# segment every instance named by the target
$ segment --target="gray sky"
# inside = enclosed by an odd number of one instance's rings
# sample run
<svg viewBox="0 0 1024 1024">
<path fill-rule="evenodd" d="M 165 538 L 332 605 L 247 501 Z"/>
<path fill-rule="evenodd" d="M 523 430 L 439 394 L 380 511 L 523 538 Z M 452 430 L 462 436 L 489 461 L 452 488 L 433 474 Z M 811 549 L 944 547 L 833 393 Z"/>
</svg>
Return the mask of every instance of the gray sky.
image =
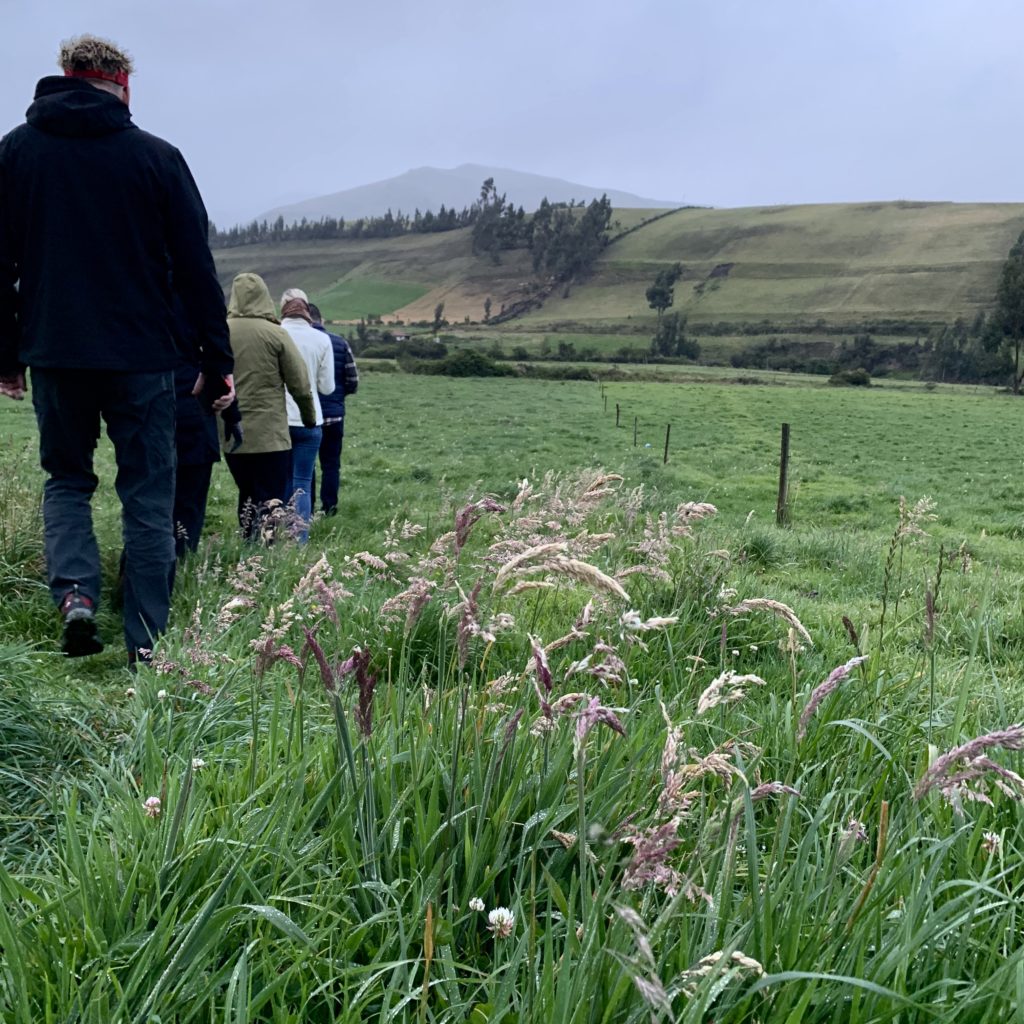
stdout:
<svg viewBox="0 0 1024 1024">
<path fill-rule="evenodd" d="M 904 198 L 992 201 L 1024 200 L 1020 106 L 1024 98 L 1024 6 L 1017 0 L 521 0 L 376 0 L 363 4 L 310 0 L 0 0 L 0 65 L 4 70 L 0 133 L 22 121 L 36 78 L 53 73 L 59 40 L 86 31 L 108 36 L 127 48 L 136 60 L 132 108 L 137 123 L 183 149 L 215 220 L 229 224 L 279 204 L 372 182 L 424 164 L 447 167 L 467 162 L 509 167 L 654 197 L 718 206 Z"/>
</svg>

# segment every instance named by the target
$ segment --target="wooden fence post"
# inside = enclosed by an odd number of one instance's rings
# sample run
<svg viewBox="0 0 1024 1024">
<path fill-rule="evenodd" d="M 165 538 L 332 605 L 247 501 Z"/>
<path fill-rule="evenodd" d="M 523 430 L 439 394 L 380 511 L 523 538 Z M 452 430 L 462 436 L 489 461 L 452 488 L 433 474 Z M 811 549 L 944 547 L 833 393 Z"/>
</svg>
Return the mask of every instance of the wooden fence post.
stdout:
<svg viewBox="0 0 1024 1024">
<path fill-rule="evenodd" d="M 634 418 L 633 441 L 633 446 L 636 447 L 637 445 L 637 439 L 638 421 L 636 415 Z"/>
<path fill-rule="evenodd" d="M 620 406 L 617 402 L 615 406 L 616 414 L 616 421 L 615 425 L 617 429 L 620 424 Z"/>
<path fill-rule="evenodd" d="M 776 519 L 777 525 L 782 526 L 788 522 L 789 515 L 788 504 L 788 469 L 790 442 L 790 427 L 789 423 L 783 423 L 781 433 L 781 444 L 778 494 L 776 512 Z"/>
<path fill-rule="evenodd" d="M 669 455 L 669 445 L 671 424 L 667 424 L 666 427 L 664 451 L 663 464 L 667 464 Z"/>
</svg>

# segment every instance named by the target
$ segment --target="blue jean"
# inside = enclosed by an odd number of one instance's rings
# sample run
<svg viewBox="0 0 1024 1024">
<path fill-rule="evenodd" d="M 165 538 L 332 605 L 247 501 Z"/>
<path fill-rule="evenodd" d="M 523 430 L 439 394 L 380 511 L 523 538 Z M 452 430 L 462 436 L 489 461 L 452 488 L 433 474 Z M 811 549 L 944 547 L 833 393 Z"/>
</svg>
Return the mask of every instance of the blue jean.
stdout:
<svg viewBox="0 0 1024 1024">
<path fill-rule="evenodd" d="M 312 481 L 316 459 L 319 451 L 322 435 L 322 428 L 289 427 L 292 444 L 292 461 L 290 499 L 294 504 L 297 515 L 303 525 L 295 534 L 300 543 L 306 543 L 308 539 L 308 528 L 312 513 Z"/>
</svg>

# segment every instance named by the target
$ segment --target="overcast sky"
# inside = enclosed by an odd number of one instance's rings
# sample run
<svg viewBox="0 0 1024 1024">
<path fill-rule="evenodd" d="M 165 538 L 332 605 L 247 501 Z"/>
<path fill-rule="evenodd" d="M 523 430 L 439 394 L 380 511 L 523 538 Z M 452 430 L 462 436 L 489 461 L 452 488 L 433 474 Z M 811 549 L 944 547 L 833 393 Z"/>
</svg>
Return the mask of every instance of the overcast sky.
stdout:
<svg viewBox="0 0 1024 1024">
<path fill-rule="evenodd" d="M 467 161 L 519 169 L 654 197 L 717 206 L 904 198 L 992 201 L 1024 201 L 1024 141 L 1020 112 L 1024 99 L 1024 6 L 1017 0 L 511 0 L 377 0 L 362 4 L 325 0 L 0 0 L 0 65 L 3 69 L 0 133 L 21 122 L 37 78 L 54 72 L 59 40 L 84 31 L 109 36 L 130 51 L 136 60 L 132 108 L 137 124 L 174 142 L 189 160 L 213 218 L 223 225 L 253 216 L 274 205 L 372 182 L 424 164 L 448 168 Z"/>
</svg>

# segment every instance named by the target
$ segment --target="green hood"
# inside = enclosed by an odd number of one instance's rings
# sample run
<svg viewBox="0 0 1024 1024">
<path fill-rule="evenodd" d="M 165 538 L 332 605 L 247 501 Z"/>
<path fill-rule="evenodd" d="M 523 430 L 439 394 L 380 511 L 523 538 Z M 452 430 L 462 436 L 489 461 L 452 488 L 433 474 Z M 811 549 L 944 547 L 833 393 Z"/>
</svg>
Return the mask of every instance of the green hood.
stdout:
<svg viewBox="0 0 1024 1024">
<path fill-rule="evenodd" d="M 255 273 L 245 272 L 236 276 L 232 284 L 227 314 L 228 318 L 261 318 L 274 323 L 279 323 L 274 305 L 267 286 L 262 278 Z"/>
</svg>

